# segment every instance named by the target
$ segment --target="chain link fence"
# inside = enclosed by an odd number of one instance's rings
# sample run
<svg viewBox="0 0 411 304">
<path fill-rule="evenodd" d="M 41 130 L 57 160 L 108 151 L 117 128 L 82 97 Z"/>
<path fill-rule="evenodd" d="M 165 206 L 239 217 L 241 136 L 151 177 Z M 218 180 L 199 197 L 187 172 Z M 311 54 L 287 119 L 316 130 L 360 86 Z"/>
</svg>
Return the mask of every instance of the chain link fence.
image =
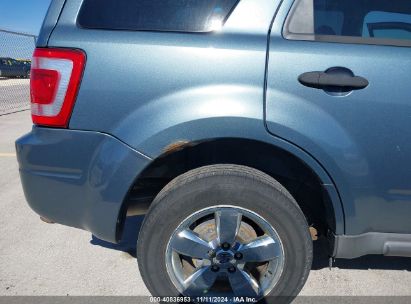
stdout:
<svg viewBox="0 0 411 304">
<path fill-rule="evenodd" d="M 29 91 L 31 59 L 35 46 L 36 40 L 35 36 L 0 29 L 0 116 L 18 111 L 27 110 L 30 108 L 30 93 Z"/>
</svg>

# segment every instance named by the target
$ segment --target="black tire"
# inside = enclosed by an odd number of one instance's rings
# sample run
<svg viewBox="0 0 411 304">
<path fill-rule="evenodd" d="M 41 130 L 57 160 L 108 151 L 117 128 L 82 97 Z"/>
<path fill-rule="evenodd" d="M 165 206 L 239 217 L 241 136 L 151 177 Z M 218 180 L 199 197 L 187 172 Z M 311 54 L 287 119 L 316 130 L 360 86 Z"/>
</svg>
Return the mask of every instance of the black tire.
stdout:
<svg viewBox="0 0 411 304">
<path fill-rule="evenodd" d="M 299 206 L 287 190 L 273 178 L 257 170 L 248 167 L 235 165 L 213 165 L 195 169 L 175 178 L 159 193 L 150 207 L 139 234 L 137 249 L 137 259 L 141 275 L 147 287 L 153 296 L 174 296 L 179 294 L 167 274 L 165 255 L 168 241 L 174 231 L 181 222 L 190 215 L 205 208 L 215 205 L 233 205 L 250 210 L 264 217 L 276 230 L 283 244 L 285 261 L 283 271 L 278 282 L 269 295 L 275 297 L 281 296 L 284 302 L 288 302 L 300 292 L 308 277 L 311 266 L 313 253 L 312 242 L 307 222 Z"/>
</svg>

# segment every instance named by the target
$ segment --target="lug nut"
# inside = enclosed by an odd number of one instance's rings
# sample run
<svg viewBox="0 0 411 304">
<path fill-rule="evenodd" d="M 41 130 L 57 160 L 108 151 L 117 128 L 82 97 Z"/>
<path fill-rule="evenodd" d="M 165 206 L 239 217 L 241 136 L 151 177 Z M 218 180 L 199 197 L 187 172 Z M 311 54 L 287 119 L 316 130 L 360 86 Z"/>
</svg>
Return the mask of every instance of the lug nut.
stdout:
<svg viewBox="0 0 411 304">
<path fill-rule="evenodd" d="M 208 251 L 208 255 L 210 258 L 214 258 L 215 256 L 215 252 L 213 250 L 209 250 L 211 251 Z"/>
<path fill-rule="evenodd" d="M 214 266 L 211 266 L 211 271 L 216 272 L 217 272 L 221 269 L 216 265 L 212 265 Z"/>
<path fill-rule="evenodd" d="M 242 253 L 238 252 L 236 254 L 235 252 L 234 258 L 237 260 L 241 260 L 243 257 Z"/>
<path fill-rule="evenodd" d="M 231 247 L 229 243 L 225 242 L 226 243 L 223 243 L 221 247 L 222 247 L 223 250 L 229 250 L 230 248 Z"/>
<path fill-rule="evenodd" d="M 236 268 L 233 266 L 232 266 L 228 268 L 228 272 L 232 273 L 236 272 Z"/>
</svg>

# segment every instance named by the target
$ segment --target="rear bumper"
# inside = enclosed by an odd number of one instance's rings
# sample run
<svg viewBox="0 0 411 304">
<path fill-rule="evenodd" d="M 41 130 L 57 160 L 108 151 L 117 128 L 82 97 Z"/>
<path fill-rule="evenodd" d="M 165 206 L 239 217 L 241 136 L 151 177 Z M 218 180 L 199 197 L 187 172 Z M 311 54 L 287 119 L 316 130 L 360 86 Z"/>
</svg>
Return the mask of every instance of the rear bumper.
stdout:
<svg viewBox="0 0 411 304">
<path fill-rule="evenodd" d="M 138 175 L 151 160 L 110 135 L 94 132 L 57 129 L 34 127 L 31 132 L 16 141 L 16 147 L 21 179 L 26 199 L 32 209 L 41 216 L 62 224 L 87 230 L 103 240 L 114 242 L 118 241 L 118 222 L 125 213 L 122 209 L 123 202 L 133 182 Z"/>
</svg>

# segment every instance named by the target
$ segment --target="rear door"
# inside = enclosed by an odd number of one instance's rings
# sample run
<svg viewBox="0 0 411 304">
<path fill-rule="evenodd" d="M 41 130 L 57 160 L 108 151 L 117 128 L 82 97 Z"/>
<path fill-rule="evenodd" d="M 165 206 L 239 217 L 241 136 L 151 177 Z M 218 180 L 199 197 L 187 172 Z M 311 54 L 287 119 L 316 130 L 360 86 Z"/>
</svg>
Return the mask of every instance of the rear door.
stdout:
<svg viewBox="0 0 411 304">
<path fill-rule="evenodd" d="M 285 0 L 274 22 L 270 42 L 266 100 L 266 124 L 269 132 L 297 144 L 311 154 L 325 167 L 337 185 L 344 207 L 347 234 L 357 234 L 373 231 L 382 232 L 411 233 L 411 120 L 411 5 L 409 1 L 397 0 L 390 1 L 382 0 Z"/>
</svg>

